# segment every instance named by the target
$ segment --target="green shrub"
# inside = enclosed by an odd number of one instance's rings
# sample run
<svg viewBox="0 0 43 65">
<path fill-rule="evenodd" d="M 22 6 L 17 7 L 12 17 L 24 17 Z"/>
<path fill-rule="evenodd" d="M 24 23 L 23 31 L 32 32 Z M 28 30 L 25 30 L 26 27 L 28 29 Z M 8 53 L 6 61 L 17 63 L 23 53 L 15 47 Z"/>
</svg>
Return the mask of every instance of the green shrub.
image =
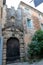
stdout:
<svg viewBox="0 0 43 65">
<path fill-rule="evenodd" d="M 34 35 L 30 44 L 28 44 L 28 55 L 30 59 L 39 58 L 43 58 L 43 31 L 41 30 L 37 30 L 39 31 L 36 31 Z"/>
</svg>

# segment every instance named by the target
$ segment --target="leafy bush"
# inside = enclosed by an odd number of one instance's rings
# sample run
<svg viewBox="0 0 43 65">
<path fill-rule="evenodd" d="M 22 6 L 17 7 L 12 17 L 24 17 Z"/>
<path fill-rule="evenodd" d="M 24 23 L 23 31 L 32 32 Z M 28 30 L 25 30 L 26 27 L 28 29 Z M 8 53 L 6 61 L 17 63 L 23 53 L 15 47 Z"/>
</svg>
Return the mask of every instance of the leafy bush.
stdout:
<svg viewBox="0 0 43 65">
<path fill-rule="evenodd" d="M 29 58 L 33 59 L 34 58 L 43 58 L 43 31 L 41 30 L 37 30 L 39 31 L 36 31 L 34 35 L 30 44 L 28 44 L 28 52 Z"/>
</svg>

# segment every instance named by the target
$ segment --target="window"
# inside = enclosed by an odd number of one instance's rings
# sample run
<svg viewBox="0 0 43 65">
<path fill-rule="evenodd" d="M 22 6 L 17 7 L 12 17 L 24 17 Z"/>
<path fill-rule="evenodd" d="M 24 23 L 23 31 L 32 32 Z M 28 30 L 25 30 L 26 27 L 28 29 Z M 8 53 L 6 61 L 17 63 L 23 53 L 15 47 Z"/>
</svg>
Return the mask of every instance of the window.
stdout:
<svg viewBox="0 0 43 65">
<path fill-rule="evenodd" d="M 3 5 L 5 5 L 6 1 L 7 0 L 3 0 Z"/>
<path fill-rule="evenodd" d="M 24 13 L 29 13 L 29 9 L 28 8 L 24 8 Z"/>
<path fill-rule="evenodd" d="M 32 28 L 33 28 L 33 24 L 32 20 L 27 18 L 27 27 Z"/>
<path fill-rule="evenodd" d="M 30 10 L 27 8 L 24 9 L 28 12 Z"/>
<path fill-rule="evenodd" d="M 2 17 L 2 12 L 3 14 L 2 6 L 1 8 L 1 19 Z"/>
<path fill-rule="evenodd" d="M 43 24 L 41 24 L 41 30 L 43 30 Z"/>
</svg>

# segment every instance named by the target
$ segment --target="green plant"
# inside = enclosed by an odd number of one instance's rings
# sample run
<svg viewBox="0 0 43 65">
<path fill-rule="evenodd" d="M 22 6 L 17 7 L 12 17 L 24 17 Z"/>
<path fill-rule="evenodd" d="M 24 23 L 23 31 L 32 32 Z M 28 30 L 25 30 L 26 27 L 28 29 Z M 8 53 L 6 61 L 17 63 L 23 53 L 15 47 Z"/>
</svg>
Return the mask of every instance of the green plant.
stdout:
<svg viewBox="0 0 43 65">
<path fill-rule="evenodd" d="M 37 30 L 39 31 L 36 31 L 34 35 L 30 44 L 28 44 L 28 55 L 30 59 L 39 58 L 43 58 L 43 31 L 41 30 Z"/>
</svg>

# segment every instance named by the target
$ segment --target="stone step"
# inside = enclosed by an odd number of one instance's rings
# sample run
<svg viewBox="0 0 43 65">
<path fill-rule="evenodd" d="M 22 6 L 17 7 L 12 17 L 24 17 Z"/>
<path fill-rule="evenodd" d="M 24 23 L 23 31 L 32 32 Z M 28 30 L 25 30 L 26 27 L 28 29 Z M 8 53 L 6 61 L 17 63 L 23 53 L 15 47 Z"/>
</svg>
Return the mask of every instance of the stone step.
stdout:
<svg viewBox="0 0 43 65">
<path fill-rule="evenodd" d="M 18 63 L 6 64 L 9 65 L 31 65 L 27 62 L 21 62 L 23 63 Z"/>
</svg>

